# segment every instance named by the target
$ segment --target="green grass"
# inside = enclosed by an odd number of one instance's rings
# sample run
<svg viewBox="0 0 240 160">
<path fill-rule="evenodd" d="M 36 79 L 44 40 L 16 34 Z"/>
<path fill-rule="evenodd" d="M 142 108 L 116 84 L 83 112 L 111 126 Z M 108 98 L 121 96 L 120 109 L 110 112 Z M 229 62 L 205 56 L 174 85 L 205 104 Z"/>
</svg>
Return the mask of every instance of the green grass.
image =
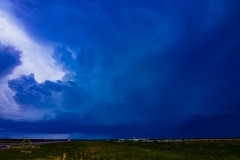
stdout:
<svg viewBox="0 0 240 160">
<path fill-rule="evenodd" d="M 173 142 L 136 142 L 128 141 L 124 142 L 104 141 L 80 141 L 64 142 L 56 144 L 50 144 L 41 146 L 40 149 L 31 149 L 32 153 L 22 153 L 20 149 L 16 149 L 0 150 L 0 159 L 9 160 L 63 160 L 65 157 L 65 160 L 240 160 L 240 140 L 217 140 L 215 141 L 195 141 Z"/>
</svg>

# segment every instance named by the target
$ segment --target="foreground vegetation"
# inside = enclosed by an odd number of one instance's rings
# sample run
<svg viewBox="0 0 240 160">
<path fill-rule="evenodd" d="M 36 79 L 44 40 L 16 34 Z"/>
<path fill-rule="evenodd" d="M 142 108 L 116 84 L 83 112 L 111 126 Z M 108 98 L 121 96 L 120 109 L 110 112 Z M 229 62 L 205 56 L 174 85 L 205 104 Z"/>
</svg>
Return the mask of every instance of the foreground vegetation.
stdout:
<svg viewBox="0 0 240 160">
<path fill-rule="evenodd" d="M 170 142 L 140 142 L 126 141 L 122 142 L 110 141 L 78 141 L 64 142 L 53 144 L 42 145 L 39 149 L 14 149 L 0 150 L 0 159 L 11 160 L 79 160 L 209 160 L 216 160 L 240 160 L 240 140 L 217 140 L 199 141 L 194 141 Z M 30 152 L 22 152 L 28 150 Z"/>
</svg>

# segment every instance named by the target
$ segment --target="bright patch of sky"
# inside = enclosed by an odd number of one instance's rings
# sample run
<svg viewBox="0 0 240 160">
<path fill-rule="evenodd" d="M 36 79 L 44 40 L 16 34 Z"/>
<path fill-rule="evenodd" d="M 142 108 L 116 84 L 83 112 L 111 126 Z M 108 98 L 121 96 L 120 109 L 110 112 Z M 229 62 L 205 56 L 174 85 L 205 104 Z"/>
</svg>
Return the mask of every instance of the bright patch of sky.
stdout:
<svg viewBox="0 0 240 160">
<path fill-rule="evenodd" d="M 56 67 L 52 58 L 51 55 L 53 51 L 51 45 L 46 45 L 46 46 L 38 43 L 28 35 L 21 25 L 20 25 L 9 15 L 3 11 L 0 10 L 0 25 L 2 29 L 0 36 L 0 42 L 6 45 L 11 45 L 15 47 L 23 53 L 22 58 L 22 65 L 16 68 L 15 72 L 9 77 L 13 78 L 23 74 L 27 74 L 34 73 L 35 77 L 35 78 L 38 82 L 42 82 L 46 80 L 57 80 L 61 79 L 64 74 L 65 73 L 59 69 L 61 68 Z"/>
<path fill-rule="evenodd" d="M 15 68 L 12 74 L 6 76 L 1 78 L 0 83 L 1 90 L 0 91 L 0 116 L 5 117 L 10 117 L 14 119 L 21 119 L 25 117 L 32 119 L 40 118 L 42 114 L 33 115 L 29 114 L 24 114 L 20 112 L 18 106 L 13 99 L 14 92 L 9 89 L 7 85 L 8 79 L 12 79 L 20 76 L 21 75 L 27 75 L 31 73 L 35 74 L 35 78 L 39 83 L 48 80 L 54 81 L 59 80 L 63 77 L 64 73 L 59 67 L 55 66 L 55 63 L 51 56 L 53 51 L 53 47 L 49 44 L 42 44 L 33 39 L 27 32 L 18 20 L 12 17 L 10 11 L 5 8 L 11 7 L 5 3 L 0 3 L 0 43 L 4 45 L 10 45 L 14 47 L 18 50 L 22 52 L 21 60 L 22 64 Z"/>
</svg>

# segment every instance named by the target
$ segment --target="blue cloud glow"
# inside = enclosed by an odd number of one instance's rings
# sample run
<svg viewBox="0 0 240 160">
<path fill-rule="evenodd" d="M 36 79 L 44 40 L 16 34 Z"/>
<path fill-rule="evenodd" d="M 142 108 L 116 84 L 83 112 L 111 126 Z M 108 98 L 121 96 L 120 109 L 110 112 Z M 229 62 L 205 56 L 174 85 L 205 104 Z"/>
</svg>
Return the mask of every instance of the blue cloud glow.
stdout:
<svg viewBox="0 0 240 160">
<path fill-rule="evenodd" d="M 240 41 L 239 2 L 233 0 L 227 1 L 223 0 L 181 1 L 172 0 L 150 1 L 141 0 L 137 2 L 133 1 L 112 1 L 108 0 L 74 1 L 53 0 L 43 1 L 21 0 L 11 4 L 9 14 L 17 18 L 25 28 L 30 39 L 43 47 L 52 48 L 50 55 L 37 52 L 36 56 L 41 58 L 41 63 L 35 63 L 34 53 L 27 52 L 28 61 L 34 68 L 31 75 L 25 61 L 22 72 L 16 71 L 20 76 L 10 77 L 6 82 L 21 113 L 26 113 L 22 121 L 12 122 L 10 118 L 1 120 L 4 127 L 9 122 L 11 127 L 6 132 L 21 132 L 18 126 L 31 124 L 40 128 L 22 130 L 21 133 L 62 134 L 71 136 L 108 137 L 112 138 L 137 136 L 146 137 L 224 137 L 239 136 L 240 132 L 236 127 L 239 123 L 240 107 L 239 95 L 240 67 Z M 0 74 L 12 71 L 15 66 L 20 64 L 20 52 L 14 51 L 18 53 L 12 57 L 8 52 L 6 56 L 15 60 L 0 64 Z M 39 117 L 33 121 L 26 115 L 30 113 Z M 49 70 L 56 70 L 57 74 L 50 79 L 51 72 L 45 73 Z M 46 59 L 47 69 L 43 63 L 43 59 Z M 42 75 L 40 80 L 38 75 Z"/>
<path fill-rule="evenodd" d="M 20 61 L 21 53 L 21 52 L 17 50 L 12 46 L 4 46 L 4 45 L 0 43 L 0 77 L 11 73 L 15 67 L 21 64 L 21 59 Z"/>
</svg>

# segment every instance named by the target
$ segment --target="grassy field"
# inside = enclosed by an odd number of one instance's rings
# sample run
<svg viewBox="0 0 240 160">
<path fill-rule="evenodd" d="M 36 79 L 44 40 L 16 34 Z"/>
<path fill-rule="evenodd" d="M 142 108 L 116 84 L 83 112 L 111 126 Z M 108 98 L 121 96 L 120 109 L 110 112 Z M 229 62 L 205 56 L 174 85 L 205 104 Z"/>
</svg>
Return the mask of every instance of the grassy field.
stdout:
<svg viewBox="0 0 240 160">
<path fill-rule="evenodd" d="M 64 142 L 53 144 L 42 145 L 37 149 L 14 149 L 0 150 L 0 159 L 3 160 L 240 160 L 240 140 L 216 140 L 212 141 L 194 141 L 172 142 L 137 142 L 127 141 L 123 142 L 109 141 L 78 141 Z"/>
</svg>

